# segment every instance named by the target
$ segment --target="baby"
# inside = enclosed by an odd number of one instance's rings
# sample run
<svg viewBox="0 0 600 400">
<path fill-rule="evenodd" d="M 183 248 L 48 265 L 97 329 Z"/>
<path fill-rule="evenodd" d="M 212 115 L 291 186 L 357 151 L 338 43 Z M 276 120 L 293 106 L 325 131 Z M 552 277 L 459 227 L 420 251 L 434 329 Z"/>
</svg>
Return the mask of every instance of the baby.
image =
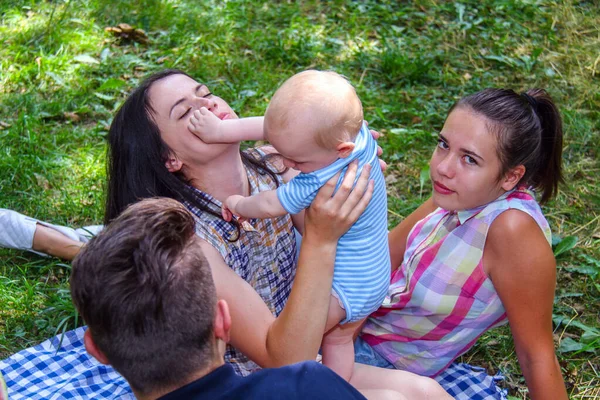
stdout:
<svg viewBox="0 0 600 400">
<path fill-rule="evenodd" d="M 377 309 L 385 297 L 389 286 L 390 266 L 387 232 L 387 203 L 385 183 L 377 155 L 377 145 L 363 121 L 362 105 L 352 85 L 338 73 L 309 70 L 295 75 L 289 79 L 276 91 L 263 118 L 259 117 L 234 120 L 221 120 L 205 108 L 196 111 L 190 121 L 190 130 L 207 143 L 222 142 L 234 142 L 244 139 L 267 139 L 282 157 L 284 166 L 301 171 L 297 176 L 276 190 L 262 192 L 249 198 L 237 195 L 228 197 L 223 206 L 223 217 L 228 221 L 235 215 L 243 219 L 276 217 L 288 214 L 297 214 L 310 205 L 320 187 L 341 170 L 342 176 L 350 163 L 357 159 L 359 172 L 367 165 L 371 166 L 370 179 L 374 180 L 374 194 L 367 208 L 347 233 L 340 238 L 335 261 L 332 296 L 322 348 L 323 363 L 347 380 L 351 377 L 354 363 L 352 334 L 369 314 Z"/>
</svg>

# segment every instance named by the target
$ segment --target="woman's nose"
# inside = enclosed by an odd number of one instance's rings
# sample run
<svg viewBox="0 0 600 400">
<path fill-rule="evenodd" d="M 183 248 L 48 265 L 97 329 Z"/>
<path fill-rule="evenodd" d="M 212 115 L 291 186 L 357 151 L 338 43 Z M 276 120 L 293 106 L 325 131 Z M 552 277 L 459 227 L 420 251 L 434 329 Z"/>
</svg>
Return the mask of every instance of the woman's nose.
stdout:
<svg viewBox="0 0 600 400">
<path fill-rule="evenodd" d="M 217 104 L 215 100 L 214 99 L 201 97 L 200 99 L 199 97 L 197 104 L 198 104 L 198 108 L 203 107 L 207 108 L 210 112 L 217 108 Z"/>
<path fill-rule="evenodd" d="M 447 155 L 441 159 L 437 166 L 437 170 L 438 174 L 451 178 L 453 177 L 455 172 L 453 158 L 449 153 L 448 155 Z"/>
</svg>

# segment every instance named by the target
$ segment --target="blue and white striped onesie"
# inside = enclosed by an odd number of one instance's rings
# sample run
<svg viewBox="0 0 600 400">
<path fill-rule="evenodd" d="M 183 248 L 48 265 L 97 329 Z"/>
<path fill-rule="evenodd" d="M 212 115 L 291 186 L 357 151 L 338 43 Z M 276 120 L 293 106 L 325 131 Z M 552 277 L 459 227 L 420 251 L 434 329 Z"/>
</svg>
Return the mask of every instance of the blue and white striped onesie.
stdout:
<svg viewBox="0 0 600 400">
<path fill-rule="evenodd" d="M 319 189 L 339 171 L 343 171 L 337 186 L 339 186 L 349 163 L 358 158 L 358 169 L 359 174 L 366 163 L 371 165 L 370 179 L 374 179 L 374 194 L 367 208 L 347 233 L 342 236 L 338 242 L 333 280 L 333 289 L 346 310 L 346 319 L 340 323 L 354 322 L 366 317 L 380 306 L 386 295 L 390 279 L 390 261 L 388 243 L 387 214 L 387 198 L 384 177 L 378 162 L 376 142 L 364 123 L 355 140 L 355 147 L 350 156 L 335 161 L 326 167 L 310 173 L 302 173 L 277 189 L 278 200 L 289 214 L 296 214 L 310 205 Z"/>
</svg>

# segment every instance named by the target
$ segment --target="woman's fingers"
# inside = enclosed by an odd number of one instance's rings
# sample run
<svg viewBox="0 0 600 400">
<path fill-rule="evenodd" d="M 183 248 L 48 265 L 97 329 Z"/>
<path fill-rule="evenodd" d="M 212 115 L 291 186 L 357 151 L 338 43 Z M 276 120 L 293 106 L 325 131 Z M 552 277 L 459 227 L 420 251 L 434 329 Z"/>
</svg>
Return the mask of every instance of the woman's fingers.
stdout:
<svg viewBox="0 0 600 400">
<path fill-rule="evenodd" d="M 370 129 L 370 132 L 372 136 L 375 140 L 378 140 L 381 135 L 379 132 L 372 129 Z"/>
<path fill-rule="evenodd" d="M 339 179 L 341 172 L 339 172 L 329 180 L 317 193 L 314 200 L 313 199 L 313 204 L 318 203 L 316 204 L 321 204 L 326 202 L 330 200 L 335 190 L 335 188 Z"/>
<path fill-rule="evenodd" d="M 346 200 L 352 191 L 356 177 L 356 173 L 358 168 L 358 163 L 356 160 L 349 164 L 344 177 L 333 197 L 334 204 L 342 205 Z"/>
<path fill-rule="evenodd" d="M 369 184 L 369 178 L 370 174 L 371 166 L 367 164 L 363 168 L 359 177 L 352 191 L 344 202 L 341 206 L 341 213 L 344 215 L 349 216 L 358 206 L 365 197 Z M 359 214 L 367 207 L 363 207 L 359 213 Z M 367 205 L 370 200 L 370 196 L 368 196 Z"/>
<path fill-rule="evenodd" d="M 379 160 L 379 164 L 382 171 L 385 172 L 385 170 L 386 170 L 388 166 L 386 162 L 384 160 L 380 159 Z"/>
</svg>

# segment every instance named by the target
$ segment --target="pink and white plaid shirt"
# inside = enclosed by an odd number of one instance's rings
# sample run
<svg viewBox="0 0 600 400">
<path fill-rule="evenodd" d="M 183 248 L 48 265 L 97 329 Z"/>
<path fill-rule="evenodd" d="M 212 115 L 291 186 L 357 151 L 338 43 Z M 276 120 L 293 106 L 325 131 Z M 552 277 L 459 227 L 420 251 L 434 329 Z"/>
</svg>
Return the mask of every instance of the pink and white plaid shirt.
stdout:
<svg viewBox="0 0 600 400">
<path fill-rule="evenodd" d="M 390 288 L 382 306 L 369 317 L 362 332 L 363 339 L 397 368 L 428 376 L 435 376 L 471 347 L 483 332 L 507 322 L 506 313 L 490 279 L 483 270 L 482 255 L 489 227 L 496 217 L 508 209 L 518 209 L 528 214 L 537 222 L 550 244 L 551 234 L 549 226 L 532 192 L 522 187 L 503 195 L 489 204 L 473 209 L 455 212 L 438 209 L 416 224 L 409 235 L 404 260 L 400 268 L 392 273 Z"/>
</svg>

